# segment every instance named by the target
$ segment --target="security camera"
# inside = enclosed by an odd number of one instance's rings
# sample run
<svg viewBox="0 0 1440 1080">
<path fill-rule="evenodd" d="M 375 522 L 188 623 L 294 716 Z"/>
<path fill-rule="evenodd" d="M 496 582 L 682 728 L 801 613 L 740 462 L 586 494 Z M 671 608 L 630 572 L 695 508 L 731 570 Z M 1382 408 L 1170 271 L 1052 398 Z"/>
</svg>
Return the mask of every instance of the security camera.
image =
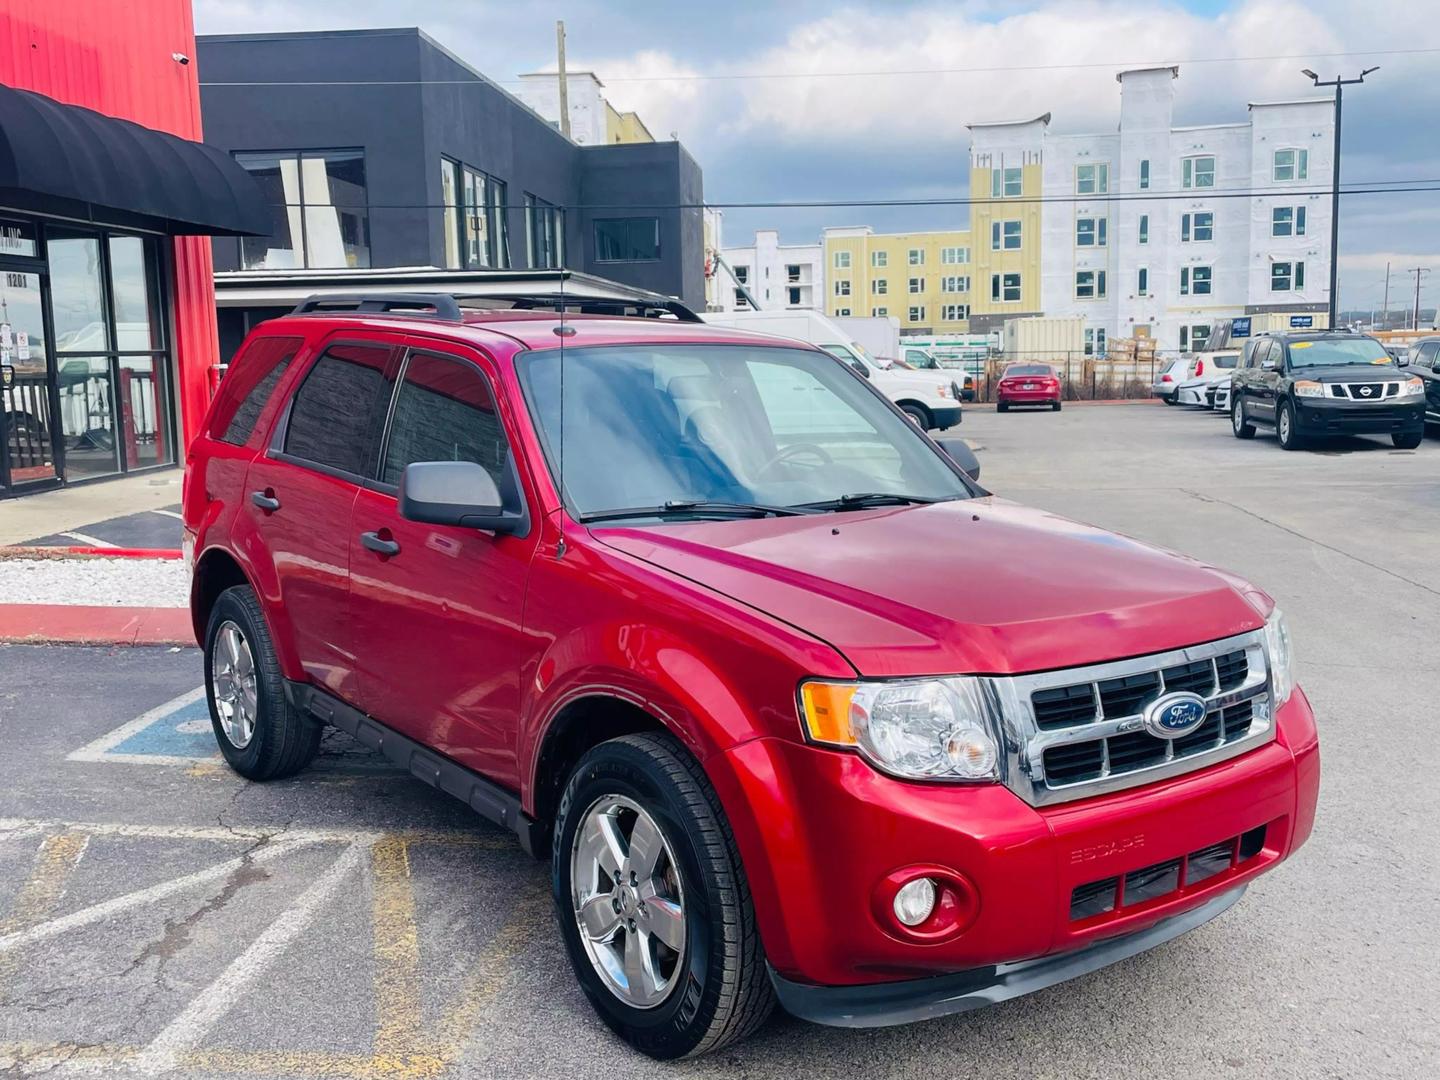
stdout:
<svg viewBox="0 0 1440 1080">
<path fill-rule="evenodd" d="M 188 55 L 178 52 L 174 52 L 172 55 L 172 60 L 184 66 L 188 66 L 190 62 L 190 58 Z"/>
</svg>

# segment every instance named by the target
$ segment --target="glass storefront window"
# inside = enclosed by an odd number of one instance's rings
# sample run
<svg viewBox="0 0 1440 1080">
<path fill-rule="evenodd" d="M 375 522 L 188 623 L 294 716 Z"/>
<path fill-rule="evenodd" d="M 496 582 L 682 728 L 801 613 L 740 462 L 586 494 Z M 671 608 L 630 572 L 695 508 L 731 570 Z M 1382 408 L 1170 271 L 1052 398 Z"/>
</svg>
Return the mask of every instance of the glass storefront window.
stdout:
<svg viewBox="0 0 1440 1080">
<path fill-rule="evenodd" d="M 270 236 L 241 238 L 241 264 L 244 269 L 330 268 L 335 267 L 361 268 L 370 266 L 368 195 L 362 150 L 328 150 L 281 153 L 236 153 L 235 159 L 257 181 L 272 209 L 273 230 Z"/>
<path fill-rule="evenodd" d="M 56 352 L 98 351 L 110 348 L 108 325 L 102 299 L 103 283 L 100 242 L 97 236 L 55 230 L 49 233 L 47 248 L 51 286 Z"/>
<path fill-rule="evenodd" d="M 53 440 L 54 427 L 50 394 L 50 366 L 45 338 L 39 274 L 6 270 L 0 274 L 0 407 L 4 432 L 1 449 L 11 485 L 53 479 L 57 474 Z M 0 467 L 0 490 L 5 483 L 4 469 Z"/>
<path fill-rule="evenodd" d="M 151 287 L 144 240 L 137 236 L 110 236 L 108 241 L 115 313 L 116 348 L 121 352 L 147 350 L 160 346 L 154 320 Z"/>
<path fill-rule="evenodd" d="M 64 441 L 65 476 L 71 481 L 112 474 L 119 470 L 112 406 L 112 374 L 109 356 L 69 356 L 59 354 L 56 363 L 59 389 L 61 430 Z"/>
</svg>

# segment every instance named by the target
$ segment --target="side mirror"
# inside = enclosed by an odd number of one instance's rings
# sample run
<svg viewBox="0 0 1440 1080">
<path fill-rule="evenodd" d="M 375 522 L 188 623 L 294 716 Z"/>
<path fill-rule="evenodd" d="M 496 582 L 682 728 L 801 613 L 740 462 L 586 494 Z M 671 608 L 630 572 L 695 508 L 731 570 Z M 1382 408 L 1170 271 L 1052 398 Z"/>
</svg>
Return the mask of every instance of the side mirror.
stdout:
<svg viewBox="0 0 1440 1080">
<path fill-rule="evenodd" d="M 851 366 L 867 380 L 871 378 L 871 373 L 867 365 L 859 361 L 851 361 Z"/>
<path fill-rule="evenodd" d="M 937 438 L 936 443 L 969 478 L 978 482 L 981 468 L 978 458 L 965 440 L 957 436 Z"/>
<path fill-rule="evenodd" d="M 461 461 L 414 462 L 404 469 L 399 487 L 398 504 L 401 517 L 412 521 L 487 530 L 502 534 L 524 532 L 528 518 L 524 511 L 507 510 L 495 481 L 480 464 Z"/>
<path fill-rule="evenodd" d="M 1260 368 L 1264 371 L 1275 371 L 1279 370 L 1279 362 L 1272 359 L 1266 359 L 1261 362 Z"/>
</svg>

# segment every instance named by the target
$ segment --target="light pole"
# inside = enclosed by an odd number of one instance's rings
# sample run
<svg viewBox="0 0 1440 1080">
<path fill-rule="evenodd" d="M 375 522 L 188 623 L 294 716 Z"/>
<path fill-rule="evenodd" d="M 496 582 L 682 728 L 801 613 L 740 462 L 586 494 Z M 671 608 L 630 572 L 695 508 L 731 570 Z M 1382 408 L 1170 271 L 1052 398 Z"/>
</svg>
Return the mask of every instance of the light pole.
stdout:
<svg viewBox="0 0 1440 1080">
<path fill-rule="evenodd" d="M 1309 69 L 1302 69 L 1302 74 L 1310 78 L 1315 86 L 1333 86 L 1335 109 L 1332 192 L 1332 228 L 1330 262 L 1330 283 L 1329 322 L 1332 329 L 1336 326 L 1338 314 L 1337 292 L 1338 286 L 1338 228 L 1340 188 L 1341 119 L 1343 86 L 1362 83 L 1366 76 L 1378 70 L 1378 65 L 1364 70 L 1356 78 L 1346 79 L 1337 76 L 1335 79 L 1322 81 L 1317 74 Z"/>
</svg>

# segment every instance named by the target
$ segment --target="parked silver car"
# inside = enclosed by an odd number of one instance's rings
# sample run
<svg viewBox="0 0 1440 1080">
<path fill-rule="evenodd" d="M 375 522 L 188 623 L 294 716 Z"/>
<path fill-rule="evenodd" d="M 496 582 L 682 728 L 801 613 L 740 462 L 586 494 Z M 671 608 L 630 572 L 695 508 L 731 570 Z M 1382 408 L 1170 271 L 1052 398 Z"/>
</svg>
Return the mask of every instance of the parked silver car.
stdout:
<svg viewBox="0 0 1440 1080">
<path fill-rule="evenodd" d="M 1168 405 L 1177 405 L 1177 395 L 1180 385 L 1190 379 L 1193 373 L 1193 358 L 1182 357 L 1170 361 L 1157 369 L 1152 384 L 1152 396 L 1159 397 Z"/>
</svg>

